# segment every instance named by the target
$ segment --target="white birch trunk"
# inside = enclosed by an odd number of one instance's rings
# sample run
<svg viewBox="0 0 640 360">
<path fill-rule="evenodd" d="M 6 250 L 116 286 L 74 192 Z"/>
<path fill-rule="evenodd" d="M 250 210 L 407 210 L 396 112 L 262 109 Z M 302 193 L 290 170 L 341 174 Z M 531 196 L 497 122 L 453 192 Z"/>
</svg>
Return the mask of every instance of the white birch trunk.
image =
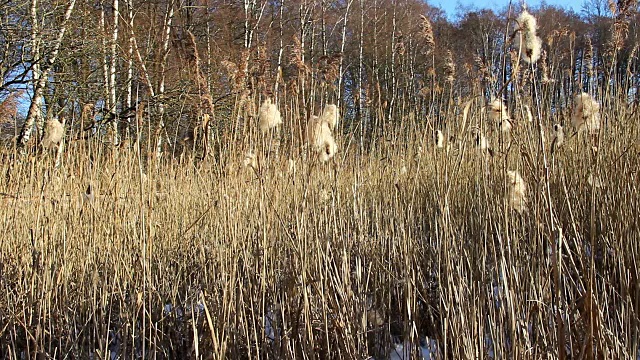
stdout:
<svg viewBox="0 0 640 360">
<path fill-rule="evenodd" d="M 60 24 L 59 29 L 53 44 L 53 48 L 47 60 L 42 64 L 38 64 L 38 72 L 34 70 L 34 74 L 39 73 L 40 77 L 34 80 L 34 96 L 30 105 L 26 119 L 19 136 L 18 141 L 18 145 L 22 147 L 30 140 L 34 126 L 36 121 L 41 122 L 44 118 L 42 112 L 43 97 L 44 89 L 46 85 L 49 71 L 55 62 L 57 58 L 66 29 L 67 23 L 73 11 L 76 0 L 70 0 L 65 12 L 62 23 Z M 37 20 L 37 0 L 32 0 L 31 7 L 31 18 L 34 26 L 32 30 L 31 39 L 33 45 L 35 45 L 33 55 L 34 60 L 41 57 L 39 46 L 41 39 L 39 32 L 39 26 Z"/>
<path fill-rule="evenodd" d="M 119 0 L 113 0 L 113 10 L 112 14 L 113 18 L 113 25 L 110 52 L 109 81 L 109 89 L 110 109 L 115 115 L 116 109 L 116 74 L 117 52 L 118 29 L 119 25 Z M 113 146 L 118 146 L 119 142 L 118 119 L 116 118 L 111 124 Z"/>
<path fill-rule="evenodd" d="M 360 143 L 361 150 L 363 150 L 364 143 L 364 139 L 368 126 L 366 117 L 363 113 L 363 103 L 364 105 L 363 96 L 363 67 L 364 59 L 363 61 L 364 27 L 364 11 L 365 13 L 364 4 L 365 4 L 364 0 L 360 0 L 361 13 L 360 22 L 361 29 L 360 33 L 359 46 L 359 62 L 358 73 L 357 88 L 358 94 L 357 113 L 362 126 L 361 132 Z"/>
<path fill-rule="evenodd" d="M 133 104 L 133 58 L 134 50 L 133 37 L 130 33 L 129 38 L 128 54 L 127 71 L 127 77 L 126 81 L 127 87 L 126 100 L 126 104 L 127 108 L 131 108 Z M 134 24 L 132 0 L 126 2 L 128 14 L 128 26 L 132 29 Z M 129 124 L 127 123 L 126 133 L 124 134 L 128 139 L 130 136 L 129 132 L 130 128 Z"/>
<path fill-rule="evenodd" d="M 160 98 L 158 106 L 158 126 L 156 132 L 157 137 L 156 150 L 156 154 L 157 158 L 161 157 L 163 140 L 163 133 L 165 126 L 164 121 L 165 105 L 162 99 L 165 89 L 165 79 L 166 61 L 168 56 L 172 22 L 174 14 L 174 5 L 171 1 L 168 6 L 167 12 L 163 26 L 162 57 L 160 65 L 160 81 L 158 89 L 158 94 Z"/>
<path fill-rule="evenodd" d="M 30 138 L 35 125 L 42 117 L 41 111 L 42 107 L 42 95 L 43 89 L 39 86 L 40 78 L 42 77 L 40 64 L 36 62 L 32 68 L 33 87 L 34 91 L 32 102 L 29 108 L 26 120 L 21 130 L 18 140 L 18 145 L 26 145 Z M 38 59 L 40 55 L 40 51 L 39 47 L 40 43 L 39 25 L 37 12 L 38 0 L 32 0 L 30 8 L 30 16 L 32 24 L 30 43 L 31 45 L 31 56 L 34 60 Z"/>
<path fill-rule="evenodd" d="M 280 5 L 279 28 L 280 26 L 279 32 L 280 42 L 278 56 L 278 61 L 277 76 L 275 84 L 274 92 L 275 96 L 275 102 L 279 105 L 279 84 L 281 80 L 282 72 L 282 60 L 284 48 L 283 29 L 284 24 L 283 23 L 283 15 L 285 3 L 285 0 L 281 0 Z"/>
<path fill-rule="evenodd" d="M 341 51 L 342 55 L 344 52 L 346 41 L 346 34 L 348 17 L 350 8 L 354 0 L 349 0 L 346 7 L 344 17 L 344 21 L 342 29 Z M 343 73 L 343 68 L 344 56 L 340 58 L 339 74 L 338 83 L 338 87 L 337 94 L 338 92 L 338 97 L 337 101 L 340 102 L 342 93 Z"/>
</svg>

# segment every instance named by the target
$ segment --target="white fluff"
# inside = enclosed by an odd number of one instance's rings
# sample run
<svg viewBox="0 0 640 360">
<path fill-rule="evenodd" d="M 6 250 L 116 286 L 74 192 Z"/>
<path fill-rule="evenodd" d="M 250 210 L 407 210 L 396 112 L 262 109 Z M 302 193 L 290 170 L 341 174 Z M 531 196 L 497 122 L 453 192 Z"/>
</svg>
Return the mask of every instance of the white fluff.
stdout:
<svg viewBox="0 0 640 360">
<path fill-rule="evenodd" d="M 436 130 L 435 135 L 435 144 L 436 148 L 443 148 L 444 146 L 444 135 L 442 131 L 440 130 Z"/>
<path fill-rule="evenodd" d="M 512 127 L 510 119 L 506 118 L 508 119 L 503 119 L 500 123 L 500 129 L 503 133 L 507 133 L 511 131 Z"/>
<path fill-rule="evenodd" d="M 323 122 L 326 122 L 332 130 L 335 129 L 338 124 L 339 120 L 339 111 L 338 107 L 334 104 L 330 104 L 325 107 L 321 116 Z"/>
<path fill-rule="evenodd" d="M 42 141 L 42 146 L 47 149 L 50 149 L 54 147 L 59 144 L 62 139 L 64 135 L 64 128 L 58 119 L 54 117 L 48 120 L 45 129 L 45 135 Z"/>
<path fill-rule="evenodd" d="M 515 46 L 520 50 L 522 59 L 528 63 L 534 63 L 538 61 L 541 55 L 542 39 L 536 35 L 537 27 L 537 20 L 528 11 L 524 10 L 516 20 L 519 26 L 519 31 L 515 38 Z"/>
<path fill-rule="evenodd" d="M 322 118 L 312 115 L 307 125 L 307 140 L 312 151 L 318 154 L 321 161 L 325 162 L 332 158 L 337 151 L 337 145 L 333 137 L 329 124 Z"/>
<path fill-rule="evenodd" d="M 487 138 L 481 133 L 477 133 L 475 137 L 475 143 L 477 148 L 481 150 L 487 150 L 489 147 L 489 143 Z"/>
<path fill-rule="evenodd" d="M 267 98 L 262 104 L 259 110 L 259 128 L 263 133 L 281 124 L 282 122 L 281 116 L 279 111 L 276 105 L 271 103 L 271 99 Z"/>
<path fill-rule="evenodd" d="M 564 142 L 564 133 L 562 125 L 558 124 L 554 124 L 552 129 L 553 137 L 552 144 L 553 148 L 557 148 L 562 146 Z"/>
<path fill-rule="evenodd" d="M 490 121 L 498 126 L 502 132 L 509 132 L 512 128 L 511 120 L 509 117 L 506 105 L 505 105 L 501 99 L 496 98 L 492 98 L 488 105 L 486 107 Z"/>
<path fill-rule="evenodd" d="M 257 169 L 257 158 L 255 153 L 251 150 L 250 150 L 246 152 L 245 157 L 243 161 L 243 165 L 246 167 L 250 167 L 256 169 Z"/>
<path fill-rule="evenodd" d="M 572 123 L 578 132 L 588 131 L 591 134 L 597 134 L 600 128 L 600 105 L 592 96 L 586 93 L 582 93 L 575 96 L 574 101 L 574 110 L 572 116 Z"/>
<path fill-rule="evenodd" d="M 526 211 L 526 184 L 520 175 L 517 171 L 509 170 L 511 171 L 507 171 L 507 175 L 509 183 L 508 198 L 508 202 L 510 207 L 516 211 L 522 213 Z"/>
<path fill-rule="evenodd" d="M 503 119 L 504 120 L 509 118 L 506 106 L 501 99 L 496 98 L 492 98 L 486 108 L 488 112 L 488 116 L 491 121 L 497 124 L 501 123 Z"/>
<path fill-rule="evenodd" d="M 532 123 L 533 121 L 533 116 L 529 106 L 527 105 L 524 106 L 525 109 L 528 122 Z"/>
</svg>

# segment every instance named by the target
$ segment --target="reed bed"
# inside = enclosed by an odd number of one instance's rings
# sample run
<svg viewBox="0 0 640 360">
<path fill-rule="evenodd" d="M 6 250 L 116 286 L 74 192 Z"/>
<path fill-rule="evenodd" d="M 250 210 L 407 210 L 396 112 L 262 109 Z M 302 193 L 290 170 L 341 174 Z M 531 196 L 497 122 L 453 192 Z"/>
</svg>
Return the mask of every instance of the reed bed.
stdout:
<svg viewBox="0 0 640 360">
<path fill-rule="evenodd" d="M 597 140 L 582 133 L 568 137 L 553 153 L 547 143 L 545 169 L 534 124 L 521 122 L 512 129 L 512 146 L 497 148 L 494 157 L 477 147 L 469 133 L 447 148 L 436 147 L 432 130 L 417 122 L 398 130 L 393 141 L 381 141 L 365 154 L 342 138 L 337 156 L 329 163 L 314 161 L 301 148 L 298 156 L 258 152 L 257 166 L 243 166 L 242 157 L 231 152 L 222 161 L 184 162 L 147 157 L 137 148 L 112 150 L 85 142 L 71 143 L 58 169 L 52 152 L 35 155 L 6 154 L 2 164 L 2 216 L 3 240 L 0 244 L 0 279 L 3 290 L 0 303 L 2 357 L 7 358 L 369 358 L 385 358 L 399 341 L 418 352 L 418 344 L 433 341 L 435 358 L 557 358 L 560 350 L 573 357 L 589 352 L 600 358 L 638 358 L 638 216 L 638 123 L 620 107 L 616 120 Z M 509 172 L 516 169 L 527 186 L 526 210 L 511 209 Z M 614 118 L 613 110 L 604 109 L 605 118 Z"/>
</svg>

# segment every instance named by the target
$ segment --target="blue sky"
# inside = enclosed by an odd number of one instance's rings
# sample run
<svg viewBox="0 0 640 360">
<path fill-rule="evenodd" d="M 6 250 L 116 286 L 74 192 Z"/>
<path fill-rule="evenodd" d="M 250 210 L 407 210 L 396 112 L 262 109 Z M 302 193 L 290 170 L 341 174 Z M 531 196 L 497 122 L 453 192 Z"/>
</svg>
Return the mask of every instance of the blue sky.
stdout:
<svg viewBox="0 0 640 360">
<path fill-rule="evenodd" d="M 508 0 L 428 0 L 427 2 L 442 8 L 450 19 L 455 19 L 455 17 L 459 7 L 465 8 L 478 9 L 487 8 L 499 10 L 506 7 L 509 3 Z M 585 0 L 545 0 L 544 2 L 549 5 L 559 6 L 573 10 L 577 13 L 581 13 L 582 6 Z M 544 1 L 540 0 L 531 0 L 526 2 L 530 8 L 536 8 Z M 519 9 L 520 4 L 520 0 L 513 0 L 511 3 Z"/>
</svg>

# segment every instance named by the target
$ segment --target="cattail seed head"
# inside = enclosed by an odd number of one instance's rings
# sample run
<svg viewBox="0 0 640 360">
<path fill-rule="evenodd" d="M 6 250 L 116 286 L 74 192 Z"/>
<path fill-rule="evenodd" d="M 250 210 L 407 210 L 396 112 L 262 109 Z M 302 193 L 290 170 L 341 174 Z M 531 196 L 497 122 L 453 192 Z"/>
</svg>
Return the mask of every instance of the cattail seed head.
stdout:
<svg viewBox="0 0 640 360">
<path fill-rule="evenodd" d="M 592 42 L 590 36 L 586 36 L 585 39 L 585 46 L 583 60 L 586 72 L 587 73 L 590 78 L 594 75 L 593 70 L 593 51 L 594 51 Z"/>
<path fill-rule="evenodd" d="M 264 133 L 273 128 L 281 124 L 282 122 L 281 116 L 279 111 L 276 105 L 272 103 L 270 98 L 267 98 L 262 104 L 259 110 L 259 126 L 260 130 Z"/>
<path fill-rule="evenodd" d="M 488 112 L 488 116 L 491 121 L 495 124 L 499 126 L 501 132 L 508 132 L 512 129 L 512 125 L 508 113 L 506 105 L 502 101 L 501 99 L 493 98 L 486 108 Z"/>
<path fill-rule="evenodd" d="M 587 93 L 582 93 L 575 96 L 574 101 L 574 108 L 572 116 L 572 123 L 579 132 L 586 131 L 592 134 L 597 134 L 600 128 L 600 105 L 592 96 Z"/>
<path fill-rule="evenodd" d="M 435 144 L 436 148 L 443 148 L 444 146 L 444 142 L 445 138 L 443 132 L 440 130 L 436 130 L 435 135 Z"/>
<path fill-rule="evenodd" d="M 515 40 L 515 44 L 516 48 L 521 49 L 521 58 L 528 63 L 533 63 L 537 62 L 541 55 L 542 41 L 540 37 L 538 37 L 536 33 L 537 29 L 537 20 L 528 11 L 524 10 L 516 20 L 519 26 L 519 30 Z"/>
<path fill-rule="evenodd" d="M 511 208 L 519 213 L 522 213 L 526 211 L 526 191 L 527 187 L 519 172 L 512 170 L 507 171 L 508 189 L 508 203 Z"/>
<path fill-rule="evenodd" d="M 257 157 L 253 150 L 250 150 L 246 152 L 243 162 L 244 167 L 249 167 L 255 169 L 257 169 Z"/>
<path fill-rule="evenodd" d="M 336 127 L 339 121 L 339 111 L 338 107 L 334 104 L 328 104 L 324 109 L 321 118 L 322 121 L 327 123 L 329 125 L 330 129 L 334 130 Z"/>
<path fill-rule="evenodd" d="M 489 148 L 489 144 L 488 140 L 482 133 L 478 132 L 475 136 L 475 144 L 478 149 L 483 150 L 488 150 Z"/>
<path fill-rule="evenodd" d="M 553 137 L 552 143 L 553 148 L 557 148 L 562 146 L 564 142 L 564 131 L 562 125 L 558 124 L 554 124 L 552 129 Z"/>
<path fill-rule="evenodd" d="M 527 105 L 524 106 L 524 107 L 528 122 L 531 123 L 533 122 L 533 116 L 530 107 Z"/>
<path fill-rule="evenodd" d="M 307 125 L 307 140 L 311 150 L 319 155 L 319 159 L 324 163 L 333 157 L 337 151 L 337 145 L 334 139 L 329 125 L 323 118 L 312 115 Z"/>
<path fill-rule="evenodd" d="M 45 135 L 42 141 L 42 146 L 46 149 L 50 149 L 54 147 L 59 144 L 62 139 L 64 135 L 64 128 L 61 122 L 55 116 L 47 121 L 45 129 Z"/>
</svg>

